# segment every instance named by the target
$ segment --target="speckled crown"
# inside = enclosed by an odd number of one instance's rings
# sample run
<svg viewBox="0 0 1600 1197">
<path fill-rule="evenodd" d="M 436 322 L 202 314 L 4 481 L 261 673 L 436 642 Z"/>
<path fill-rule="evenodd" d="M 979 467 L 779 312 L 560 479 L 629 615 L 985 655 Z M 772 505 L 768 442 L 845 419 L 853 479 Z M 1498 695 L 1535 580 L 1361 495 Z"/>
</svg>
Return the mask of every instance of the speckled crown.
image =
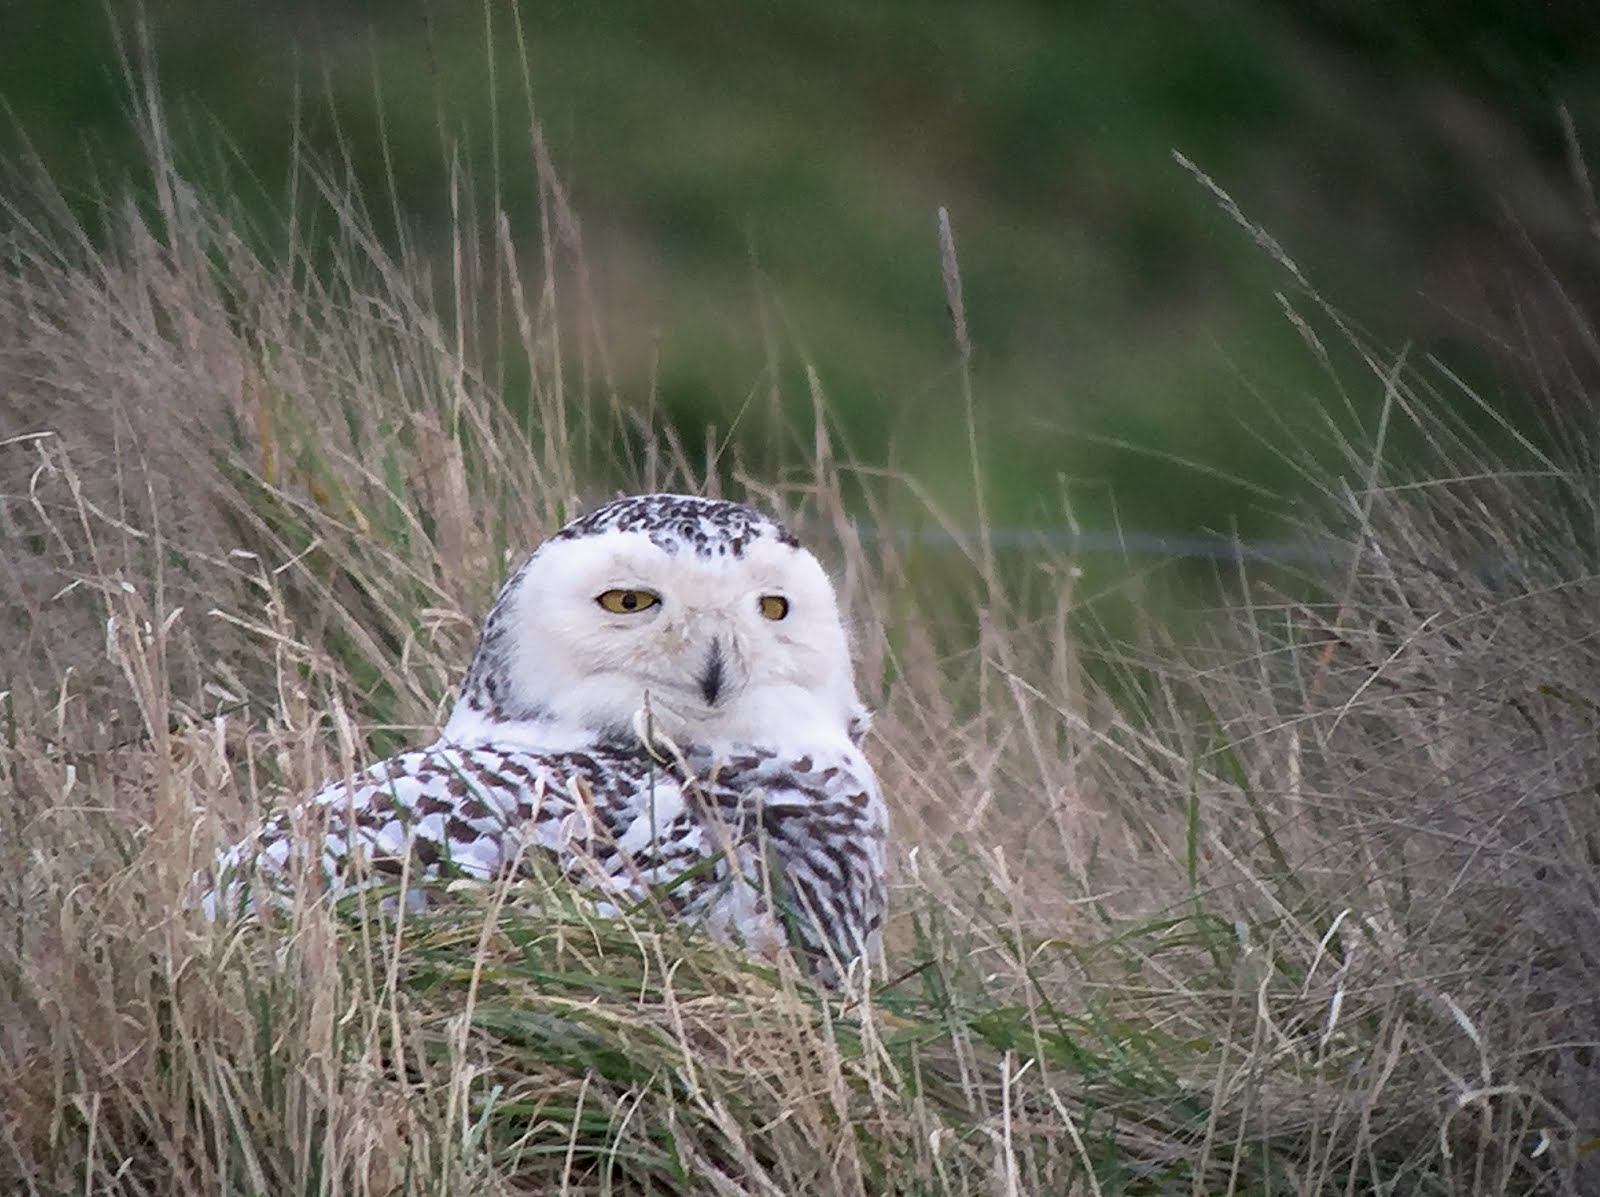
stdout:
<svg viewBox="0 0 1600 1197">
<path fill-rule="evenodd" d="M 705 558 L 724 556 L 741 557 L 750 543 L 766 538 L 791 547 L 799 547 L 799 541 L 780 523 L 750 506 L 728 501 L 673 494 L 650 494 L 616 499 L 566 525 L 551 537 L 551 541 L 570 540 L 613 531 L 642 532 L 667 554 L 686 552 Z"/>
</svg>

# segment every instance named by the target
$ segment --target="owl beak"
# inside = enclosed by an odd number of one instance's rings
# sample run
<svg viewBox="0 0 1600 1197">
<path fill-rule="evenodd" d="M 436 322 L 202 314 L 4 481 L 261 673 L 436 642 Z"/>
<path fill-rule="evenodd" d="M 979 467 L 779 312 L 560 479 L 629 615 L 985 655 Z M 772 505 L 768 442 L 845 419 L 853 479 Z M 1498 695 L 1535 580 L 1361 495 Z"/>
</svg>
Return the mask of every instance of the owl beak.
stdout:
<svg viewBox="0 0 1600 1197">
<path fill-rule="evenodd" d="M 726 681 L 726 672 L 724 656 L 720 639 L 713 638 L 707 663 L 698 677 L 698 686 L 700 693 L 708 705 L 715 705 L 720 695 L 724 692 Z"/>
</svg>

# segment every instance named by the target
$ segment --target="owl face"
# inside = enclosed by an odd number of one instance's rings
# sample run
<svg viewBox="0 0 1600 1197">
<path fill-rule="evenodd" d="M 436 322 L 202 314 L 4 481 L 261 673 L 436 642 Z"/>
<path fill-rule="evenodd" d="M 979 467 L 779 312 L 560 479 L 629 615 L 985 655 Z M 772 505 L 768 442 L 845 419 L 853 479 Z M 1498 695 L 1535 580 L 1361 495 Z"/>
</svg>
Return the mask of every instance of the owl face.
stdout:
<svg viewBox="0 0 1600 1197">
<path fill-rule="evenodd" d="M 778 525 L 746 506 L 682 496 L 645 496 L 608 505 L 547 541 L 507 585 L 488 623 L 446 738 L 460 739 L 485 718 L 501 724 L 496 737 L 512 732 L 553 748 L 564 729 L 581 730 L 584 738 L 628 739 L 643 708 L 657 728 L 681 743 L 711 746 L 769 741 L 781 730 L 786 741 L 829 743 L 858 738 L 866 715 L 855 693 L 845 630 L 831 583 L 817 560 Z"/>
</svg>

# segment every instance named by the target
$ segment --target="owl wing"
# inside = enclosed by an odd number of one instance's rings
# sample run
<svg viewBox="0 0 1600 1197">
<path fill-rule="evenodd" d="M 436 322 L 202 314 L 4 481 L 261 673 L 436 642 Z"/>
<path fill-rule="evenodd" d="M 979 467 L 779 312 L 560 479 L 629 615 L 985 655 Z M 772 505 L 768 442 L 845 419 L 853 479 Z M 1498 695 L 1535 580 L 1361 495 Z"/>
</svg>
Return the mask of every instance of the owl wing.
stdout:
<svg viewBox="0 0 1600 1197">
<path fill-rule="evenodd" d="M 441 743 L 391 757 L 269 819 L 259 832 L 222 853 L 202 887 L 201 904 L 208 914 L 249 908 L 251 874 L 280 894 L 290 887 L 294 862 L 321 845 L 321 873 L 335 894 L 410 880 L 465 876 L 482 880 L 537 872 L 541 862 L 594 899 L 597 912 L 611 917 L 646 901 L 759 952 L 790 942 L 801 949 L 823 980 L 834 976 L 832 962 L 876 955 L 885 904 L 884 873 L 885 810 L 873 774 L 858 753 L 794 755 L 763 751 L 663 765 L 639 750 L 542 753 Z M 423 895 L 408 890 L 407 905 L 421 905 Z"/>
<path fill-rule="evenodd" d="M 444 877 L 493 878 L 523 859 L 525 842 L 545 856 L 574 850 L 597 831 L 592 811 L 575 797 L 593 791 L 593 777 L 580 784 L 585 762 L 535 753 L 459 747 L 442 742 L 383 760 L 344 782 L 333 783 L 304 802 L 273 816 L 253 835 L 220 854 L 200 900 L 207 913 L 249 907 L 246 881 L 253 874 L 281 893 L 288 885 L 293 863 L 320 843 L 322 875 L 336 894 L 394 882 L 405 876 L 420 881 Z"/>
<path fill-rule="evenodd" d="M 858 753 L 744 754 L 719 763 L 684 787 L 699 808 L 715 849 L 734 862 L 743 886 L 730 885 L 708 913 L 712 926 L 723 934 L 762 946 L 776 917 L 784 939 L 803 951 L 817 974 L 827 981 L 835 976 L 835 964 L 878 955 L 886 898 L 884 875 L 887 814 L 874 775 Z"/>
</svg>

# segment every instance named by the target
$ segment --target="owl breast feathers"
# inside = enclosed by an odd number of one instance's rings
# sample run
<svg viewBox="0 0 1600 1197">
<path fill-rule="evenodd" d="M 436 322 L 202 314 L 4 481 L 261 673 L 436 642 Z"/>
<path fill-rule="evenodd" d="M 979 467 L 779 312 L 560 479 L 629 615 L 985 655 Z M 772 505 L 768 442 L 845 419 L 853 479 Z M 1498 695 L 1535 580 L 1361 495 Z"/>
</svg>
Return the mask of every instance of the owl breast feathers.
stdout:
<svg viewBox="0 0 1600 1197">
<path fill-rule="evenodd" d="M 451 719 L 436 744 L 389 758 L 274 817 L 222 856 L 202 887 L 202 903 L 212 915 L 248 909 L 255 880 L 281 893 L 297 862 L 316 863 L 332 893 L 406 880 L 408 905 L 424 900 L 414 884 L 432 878 L 555 879 L 607 917 L 651 905 L 762 955 L 793 948 L 815 977 L 833 984 L 851 961 L 876 957 L 885 907 L 886 812 L 874 774 L 859 746 L 868 718 L 855 693 L 844 629 L 830 582 L 813 557 L 776 522 L 746 506 L 688 496 L 646 495 L 611 503 L 551 536 L 507 582 L 487 619 Z"/>
</svg>

